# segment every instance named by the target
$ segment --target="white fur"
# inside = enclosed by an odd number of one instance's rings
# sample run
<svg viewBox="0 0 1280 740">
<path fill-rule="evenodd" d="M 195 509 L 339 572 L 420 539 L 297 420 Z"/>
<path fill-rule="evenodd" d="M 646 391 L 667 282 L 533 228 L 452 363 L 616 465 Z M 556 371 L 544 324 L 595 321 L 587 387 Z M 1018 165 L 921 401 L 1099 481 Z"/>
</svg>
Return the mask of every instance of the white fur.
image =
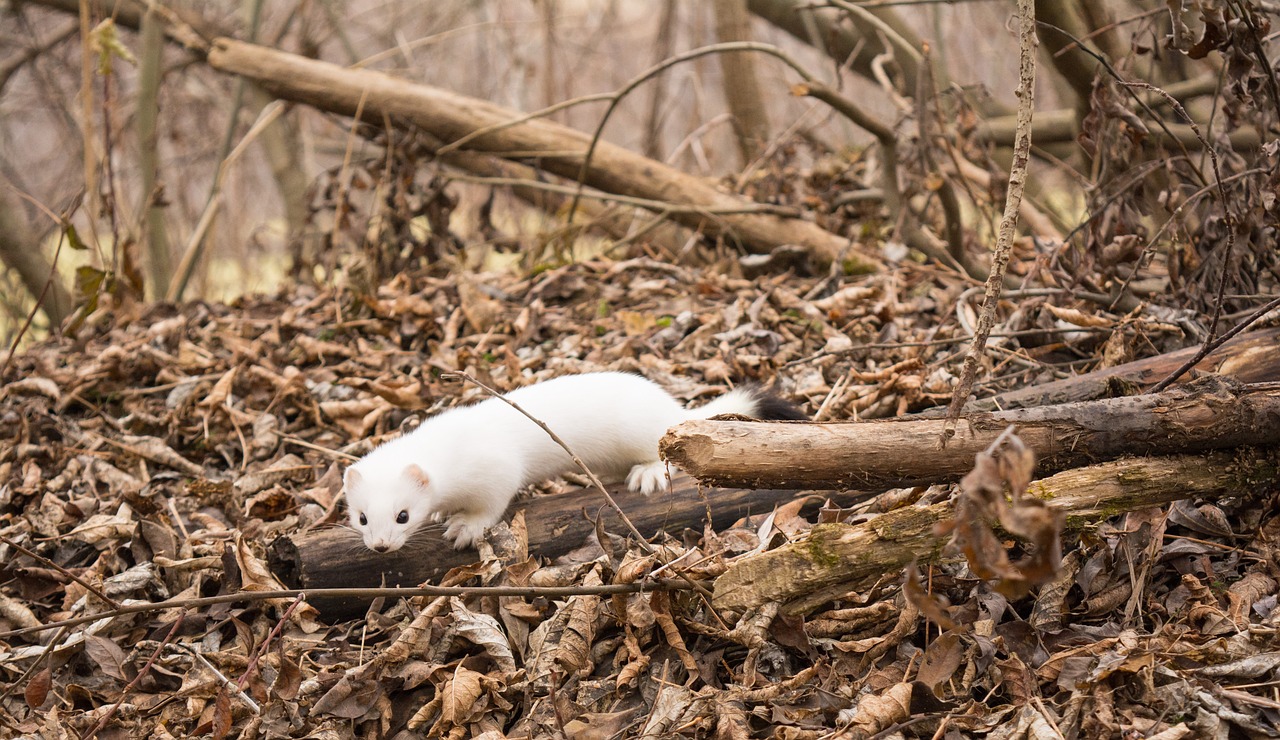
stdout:
<svg viewBox="0 0 1280 740">
<path fill-rule="evenodd" d="M 488 527 L 498 522 L 515 494 L 524 486 L 578 469 L 568 455 L 538 426 L 500 399 L 492 398 L 470 406 L 451 409 L 429 419 L 411 433 L 379 446 L 347 470 L 345 491 L 351 524 L 372 550 L 398 550 L 412 533 L 428 522 L 447 518 L 445 537 L 461 548 L 473 544 Z M 759 406 L 750 391 L 734 390 L 697 409 L 685 409 L 660 386 L 634 374 L 601 372 L 556 378 L 511 392 L 507 397 L 547 425 L 600 477 L 626 477 L 629 488 L 648 494 L 666 485 L 666 469 L 658 454 L 659 440 L 670 427 L 688 420 L 730 413 L 754 416 Z M 396 522 L 403 511 L 406 522 Z"/>
</svg>

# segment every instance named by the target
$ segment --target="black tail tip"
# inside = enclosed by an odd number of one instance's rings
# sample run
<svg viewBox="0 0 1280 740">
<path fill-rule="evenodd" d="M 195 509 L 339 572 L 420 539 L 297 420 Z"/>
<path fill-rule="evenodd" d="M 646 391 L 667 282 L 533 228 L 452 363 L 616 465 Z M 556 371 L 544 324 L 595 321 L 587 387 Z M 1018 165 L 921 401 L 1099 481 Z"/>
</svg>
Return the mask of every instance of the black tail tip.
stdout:
<svg viewBox="0 0 1280 740">
<path fill-rule="evenodd" d="M 754 393 L 757 406 L 757 417 L 762 420 L 777 420 L 806 421 L 810 419 L 798 405 L 772 392 L 756 389 Z"/>
</svg>

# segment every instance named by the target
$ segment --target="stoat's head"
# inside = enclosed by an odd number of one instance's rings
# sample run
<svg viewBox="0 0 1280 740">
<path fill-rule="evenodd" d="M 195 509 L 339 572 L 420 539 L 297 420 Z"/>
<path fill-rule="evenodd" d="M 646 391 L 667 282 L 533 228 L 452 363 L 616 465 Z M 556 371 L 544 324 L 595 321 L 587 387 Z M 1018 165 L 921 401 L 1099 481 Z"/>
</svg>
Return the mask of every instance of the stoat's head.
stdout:
<svg viewBox="0 0 1280 740">
<path fill-rule="evenodd" d="M 411 464 L 399 470 L 387 471 L 387 475 L 362 473 L 352 468 L 347 469 L 344 479 L 344 487 L 351 527 L 360 533 L 366 546 L 380 552 L 390 552 L 401 548 L 409 537 L 427 522 L 430 514 L 429 497 L 430 478 L 417 464 Z"/>
</svg>

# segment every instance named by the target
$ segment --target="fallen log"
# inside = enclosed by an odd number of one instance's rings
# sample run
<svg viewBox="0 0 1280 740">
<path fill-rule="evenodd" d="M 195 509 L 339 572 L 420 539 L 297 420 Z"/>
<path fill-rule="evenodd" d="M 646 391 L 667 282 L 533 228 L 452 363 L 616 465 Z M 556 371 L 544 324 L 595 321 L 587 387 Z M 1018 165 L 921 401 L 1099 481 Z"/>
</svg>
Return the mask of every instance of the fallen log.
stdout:
<svg viewBox="0 0 1280 740">
<path fill-rule="evenodd" d="M 213 41 L 207 59 L 212 68 L 249 79 L 276 97 L 348 116 L 360 113 L 364 121 L 380 126 L 388 120 L 415 125 L 446 144 L 492 126 L 496 128 L 467 142 L 466 149 L 520 161 L 536 160 L 541 169 L 577 181 L 592 138 L 585 133 L 538 118 L 506 126 L 523 117 L 521 113 L 481 100 L 366 69 L 353 69 L 231 39 L 220 38 Z M 598 143 L 582 183 L 597 190 L 670 204 L 670 219 L 690 228 L 739 241 L 750 251 L 766 252 L 785 244 L 799 244 L 824 263 L 843 261 L 857 271 L 875 271 L 881 266 L 875 259 L 855 251 L 850 241 L 803 219 L 761 212 L 763 207 L 743 197 L 721 191 L 711 181 L 691 175 L 602 140 Z"/>
<path fill-rule="evenodd" d="M 965 411 L 991 411 L 1042 406 L 1135 394 L 1153 386 L 1195 355 L 1200 346 L 1193 346 L 1179 350 L 1068 378 L 1006 392 L 989 398 L 971 401 L 965 405 Z M 1272 327 L 1243 334 L 1228 341 L 1205 357 L 1194 369 L 1199 372 L 1218 374 L 1244 383 L 1280 382 L 1280 362 L 1275 361 L 1280 354 L 1280 327 Z M 922 412 L 916 416 L 925 418 L 940 417 L 946 413 L 946 406 Z"/>
<path fill-rule="evenodd" d="M 427 582 L 435 583 L 451 569 L 476 562 L 475 549 L 455 550 L 439 536 L 439 532 L 419 534 L 405 549 L 383 554 L 365 548 L 356 534 L 346 529 L 333 528 L 278 538 L 267 548 L 272 572 L 290 588 L 413 586 Z M 661 531 L 678 532 L 688 528 L 700 532 L 709 515 L 711 527 L 719 530 L 746 516 L 766 513 L 802 494 L 792 491 L 704 490 L 686 475 L 675 475 L 671 491 L 644 495 L 611 487 L 611 493 L 641 533 L 648 536 Z M 530 555 L 554 559 L 584 544 L 595 530 L 597 517 L 605 531 L 616 533 L 626 531 L 616 513 L 595 489 L 579 489 L 559 494 L 514 501 L 509 514 L 524 509 Z M 365 613 L 369 601 L 361 599 L 327 599 L 310 602 L 328 619 L 343 619 Z M 838 502 L 851 503 L 853 495 L 832 496 Z M 813 509 L 825 498 L 814 496 Z"/>
<path fill-rule="evenodd" d="M 1273 384 L 1246 386 L 1215 376 L 1208 376 L 1163 393 L 962 416 L 955 424 L 955 435 L 939 450 L 938 443 L 947 423 L 941 419 L 892 419 L 861 422 L 778 422 L 703 420 L 687 422 L 670 429 L 659 445 L 663 458 L 709 485 L 801 489 L 855 489 L 867 491 L 959 480 L 970 469 L 975 455 L 988 447 L 1007 426 L 1017 425 L 1019 436 L 1037 456 L 1039 475 L 1129 455 L 1173 454 L 1243 446 L 1280 444 L 1280 390 Z"/>
<path fill-rule="evenodd" d="M 715 582 L 713 604 L 718 610 L 739 611 L 779 601 L 786 613 L 803 614 L 845 594 L 893 574 L 910 562 L 928 563 L 939 559 L 949 536 L 935 533 L 936 526 L 952 518 L 953 503 L 945 502 L 926 507 L 905 507 L 856 525 L 824 524 L 815 526 L 805 539 L 734 562 Z M 1187 498 L 1238 495 L 1280 486 L 1280 451 L 1248 448 L 1197 455 L 1124 459 L 1066 471 L 1032 483 L 1028 492 L 1066 515 L 1067 531 L 1129 511 Z"/>
</svg>

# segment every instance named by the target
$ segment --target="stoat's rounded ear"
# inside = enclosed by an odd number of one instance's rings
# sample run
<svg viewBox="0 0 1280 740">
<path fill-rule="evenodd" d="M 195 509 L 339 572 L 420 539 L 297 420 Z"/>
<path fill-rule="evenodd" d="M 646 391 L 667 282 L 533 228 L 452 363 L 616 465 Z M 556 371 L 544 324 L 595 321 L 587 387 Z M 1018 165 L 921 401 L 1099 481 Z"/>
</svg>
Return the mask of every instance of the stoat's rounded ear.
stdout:
<svg viewBox="0 0 1280 740">
<path fill-rule="evenodd" d="M 404 468 L 403 473 L 406 477 L 424 487 L 429 486 L 430 479 L 426 472 L 417 464 L 410 464 Z"/>
<path fill-rule="evenodd" d="M 344 476 L 344 483 L 346 488 L 350 489 L 356 486 L 361 482 L 362 478 L 361 476 L 355 468 L 351 467 L 346 469 Z"/>
</svg>

